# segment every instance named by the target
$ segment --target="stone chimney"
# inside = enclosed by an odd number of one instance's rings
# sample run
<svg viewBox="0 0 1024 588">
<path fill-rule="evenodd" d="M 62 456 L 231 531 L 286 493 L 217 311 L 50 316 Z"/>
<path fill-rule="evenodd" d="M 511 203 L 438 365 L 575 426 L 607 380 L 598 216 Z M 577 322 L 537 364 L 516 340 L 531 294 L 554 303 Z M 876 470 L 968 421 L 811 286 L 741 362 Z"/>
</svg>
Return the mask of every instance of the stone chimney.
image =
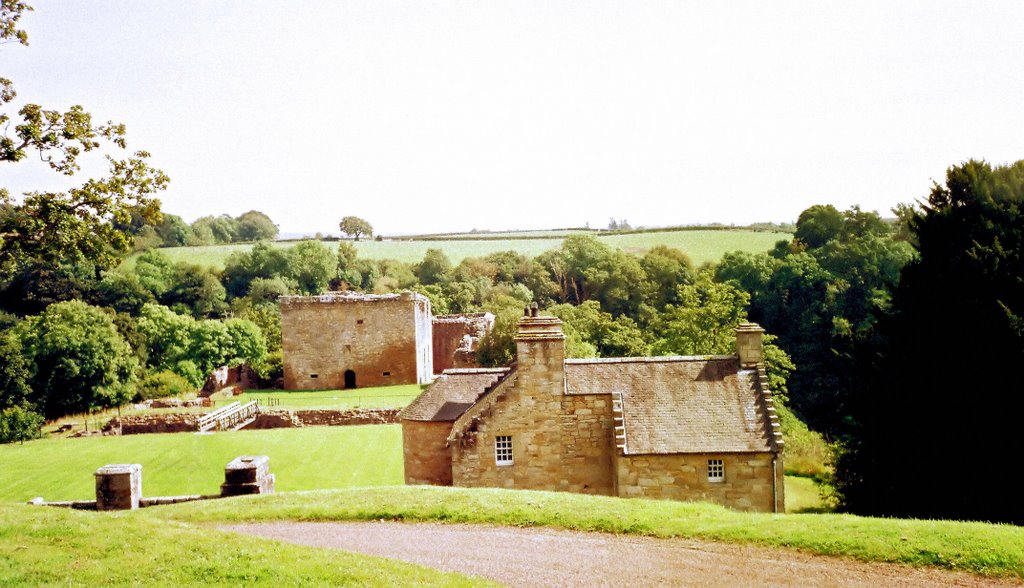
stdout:
<svg viewBox="0 0 1024 588">
<path fill-rule="evenodd" d="M 763 362 L 763 355 L 762 338 L 764 331 L 757 323 L 743 322 L 735 330 L 737 341 L 737 352 L 739 356 L 741 367 L 753 367 L 757 364 Z"/>
<path fill-rule="evenodd" d="M 565 336 L 562 331 L 562 321 L 556 317 L 539 316 L 538 304 L 534 303 L 525 309 L 524 315 L 518 323 L 518 331 L 515 337 L 517 369 L 520 385 L 531 389 L 534 394 L 561 394 L 564 390 L 564 344 Z"/>
</svg>

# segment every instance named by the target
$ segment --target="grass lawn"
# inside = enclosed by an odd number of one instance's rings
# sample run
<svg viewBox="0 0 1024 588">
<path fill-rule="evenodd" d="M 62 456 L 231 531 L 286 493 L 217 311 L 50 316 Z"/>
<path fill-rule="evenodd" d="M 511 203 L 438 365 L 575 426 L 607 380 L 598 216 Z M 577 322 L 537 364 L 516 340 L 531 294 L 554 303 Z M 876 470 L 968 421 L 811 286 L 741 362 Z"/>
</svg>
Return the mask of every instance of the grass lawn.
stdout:
<svg viewBox="0 0 1024 588">
<path fill-rule="evenodd" d="M 177 586 L 212 585 L 222 586 L 259 585 L 267 586 L 400 585 L 463 586 L 492 584 L 463 576 L 387 559 L 333 550 L 303 547 L 155 519 L 128 512 L 114 513 L 81 512 L 64 509 L 18 505 L 0 505 L 0 586 L 76 585 L 95 586 L 138 584 Z"/>
<path fill-rule="evenodd" d="M 785 480 L 786 513 L 817 512 L 823 512 L 828 510 L 828 506 L 824 502 L 819 493 L 818 485 L 813 478 L 786 475 Z"/>
<path fill-rule="evenodd" d="M 312 521 L 375 520 L 433 521 L 455 523 L 482 523 L 513 526 L 547 526 L 579 530 L 704 539 L 800 549 L 810 553 L 853 557 L 857 559 L 941 567 L 988 575 L 1024 578 L 1024 529 L 1015 526 L 965 522 L 886 519 L 830 514 L 780 514 L 742 513 L 712 504 L 615 498 L 563 493 L 509 490 L 395 486 L 384 488 L 349 489 L 188 503 L 146 509 L 139 514 L 158 519 L 172 519 L 189 523 L 250 522 L 285 520 Z"/>
<path fill-rule="evenodd" d="M 604 236 L 598 238 L 606 244 L 638 254 L 660 244 L 678 248 L 685 252 L 696 265 L 719 260 L 724 253 L 732 251 L 764 252 L 770 249 L 778 240 L 791 238 L 790 234 L 737 229 L 733 230 L 692 230 L 664 231 Z M 433 248 L 442 249 L 455 265 L 467 257 L 477 257 L 500 251 L 513 250 L 532 257 L 559 246 L 563 240 L 561 236 L 550 238 L 520 238 L 473 240 L 458 238 L 447 240 L 400 241 L 360 241 L 355 243 L 360 259 L 392 259 L 412 263 L 421 261 L 427 249 Z M 227 258 L 232 252 L 249 250 L 251 244 L 235 244 L 197 247 L 164 248 L 159 250 L 173 261 L 185 261 L 222 269 Z M 294 246 L 296 242 L 279 242 L 274 246 L 285 248 Z M 327 246 L 336 250 L 338 242 L 323 242 Z M 131 258 L 125 262 L 129 267 L 134 262 Z"/>
<path fill-rule="evenodd" d="M 243 403 L 258 399 L 261 406 L 294 410 L 317 409 L 384 408 L 403 408 L 419 395 L 426 386 L 412 384 L 396 386 L 363 388 L 345 390 L 292 391 L 276 390 L 249 390 L 239 396 L 218 401 L 218 406 L 230 401 L 239 401 Z"/>
<path fill-rule="evenodd" d="M 161 434 L 69 439 L 45 439 L 19 444 L 0 445 L 0 502 L 26 501 L 39 495 L 49 500 L 91 499 L 95 496 L 93 472 L 104 464 L 139 463 L 143 465 L 143 496 L 217 493 L 223 480 L 224 465 L 240 455 L 269 455 L 271 472 L 276 474 L 278 491 L 287 491 L 403 484 L 401 432 L 399 425 L 367 425 L 341 427 L 316 427 L 230 432 L 201 435 L 193 433 Z"/>
</svg>

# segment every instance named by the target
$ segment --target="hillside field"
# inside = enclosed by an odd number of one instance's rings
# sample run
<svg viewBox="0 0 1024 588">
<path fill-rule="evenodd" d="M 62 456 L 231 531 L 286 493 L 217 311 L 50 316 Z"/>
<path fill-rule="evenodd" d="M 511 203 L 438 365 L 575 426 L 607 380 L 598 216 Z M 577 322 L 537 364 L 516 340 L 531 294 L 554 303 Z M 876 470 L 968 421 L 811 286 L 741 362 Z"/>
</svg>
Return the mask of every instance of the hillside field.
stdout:
<svg viewBox="0 0 1024 588">
<path fill-rule="evenodd" d="M 0 502 L 21 502 L 39 496 L 47 500 L 92 500 L 95 494 L 93 472 L 104 464 L 139 463 L 143 465 L 143 496 L 217 494 L 224 477 L 224 466 L 235 457 L 246 455 L 266 455 L 270 457 L 270 469 L 277 477 L 277 491 L 289 491 L 403 484 L 401 432 L 399 425 L 338 426 L 229 432 L 210 434 L 183 433 L 61 439 L 53 438 L 0 446 Z"/>
<path fill-rule="evenodd" d="M 645 232 L 603 236 L 597 237 L 604 243 L 631 253 L 641 253 L 659 244 L 677 248 L 685 252 L 696 265 L 719 260 L 724 253 L 732 251 L 765 252 L 778 241 L 791 238 L 790 233 L 739 230 L 690 230 Z M 394 240 L 354 242 L 360 257 L 368 259 L 395 259 L 403 262 L 414 263 L 421 261 L 426 251 L 432 248 L 441 248 L 455 265 L 467 257 L 477 257 L 500 251 L 513 250 L 532 257 L 559 246 L 562 240 L 561 235 L 543 239 L 533 234 L 531 238 L 484 239 L 474 240 L 462 237 L 448 240 Z M 163 248 L 159 250 L 175 262 L 183 261 L 222 269 L 227 258 L 232 252 L 249 250 L 251 243 L 194 247 Z M 289 248 L 297 241 L 275 242 L 276 247 Z M 325 245 L 336 250 L 338 242 L 324 241 Z M 131 258 L 125 263 L 132 264 Z"/>
</svg>

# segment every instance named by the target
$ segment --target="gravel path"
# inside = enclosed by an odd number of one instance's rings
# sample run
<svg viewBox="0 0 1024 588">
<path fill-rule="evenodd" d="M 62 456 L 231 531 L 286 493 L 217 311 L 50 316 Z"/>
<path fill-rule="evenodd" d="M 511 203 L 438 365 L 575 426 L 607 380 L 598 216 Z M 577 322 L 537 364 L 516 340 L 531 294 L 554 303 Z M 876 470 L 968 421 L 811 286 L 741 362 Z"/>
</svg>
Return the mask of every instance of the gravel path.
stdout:
<svg viewBox="0 0 1024 588">
<path fill-rule="evenodd" d="M 308 523 L 284 522 L 221 526 L 225 530 L 311 546 L 335 548 L 396 559 L 450 571 L 487 578 L 511 586 L 765 586 L 1008 586 L 1021 584 L 934 569 L 914 568 L 892 564 L 871 564 L 839 558 L 801 554 L 794 551 L 691 540 L 576 532 L 541 528 L 514 528 L 476 525 L 420 524 L 385 522 L 342 523 Z"/>
</svg>

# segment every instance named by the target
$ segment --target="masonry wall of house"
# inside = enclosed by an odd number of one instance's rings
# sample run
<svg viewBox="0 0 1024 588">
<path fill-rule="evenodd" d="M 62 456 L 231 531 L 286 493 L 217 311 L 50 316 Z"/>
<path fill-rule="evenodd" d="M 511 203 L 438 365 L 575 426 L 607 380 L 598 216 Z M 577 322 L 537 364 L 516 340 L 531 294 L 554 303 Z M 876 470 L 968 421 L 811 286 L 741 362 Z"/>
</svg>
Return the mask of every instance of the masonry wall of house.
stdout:
<svg viewBox="0 0 1024 588">
<path fill-rule="evenodd" d="M 412 485 L 452 485 L 452 466 L 451 453 L 447 450 L 446 442 L 452 426 L 451 422 L 434 422 L 402 420 L 405 483 Z"/>
<path fill-rule="evenodd" d="M 557 319 L 542 317 L 521 322 L 517 341 L 517 367 L 515 375 L 497 388 L 487 398 L 456 421 L 453 435 L 460 426 L 469 429 L 451 443 L 453 484 L 460 486 L 523 488 L 612 495 L 614 482 L 611 458 L 611 396 L 601 394 L 570 396 L 564 395 L 564 337 Z M 497 436 L 510 436 L 512 440 L 512 465 L 497 465 L 495 442 Z"/>
<path fill-rule="evenodd" d="M 410 292 L 387 295 L 351 295 L 332 293 L 319 296 L 288 296 L 280 298 L 284 368 L 284 384 L 286 389 L 322 389 L 360 387 L 428 382 L 431 376 L 432 338 L 429 300 L 424 296 Z"/>
<path fill-rule="evenodd" d="M 739 510 L 773 512 L 775 504 L 784 505 L 784 490 L 782 464 L 777 464 L 775 490 L 772 484 L 772 453 L 706 453 L 699 454 L 637 455 L 617 455 L 615 461 L 617 491 L 620 496 L 629 497 L 715 502 Z M 721 482 L 709 481 L 708 460 L 722 460 L 724 478 Z"/>
</svg>

